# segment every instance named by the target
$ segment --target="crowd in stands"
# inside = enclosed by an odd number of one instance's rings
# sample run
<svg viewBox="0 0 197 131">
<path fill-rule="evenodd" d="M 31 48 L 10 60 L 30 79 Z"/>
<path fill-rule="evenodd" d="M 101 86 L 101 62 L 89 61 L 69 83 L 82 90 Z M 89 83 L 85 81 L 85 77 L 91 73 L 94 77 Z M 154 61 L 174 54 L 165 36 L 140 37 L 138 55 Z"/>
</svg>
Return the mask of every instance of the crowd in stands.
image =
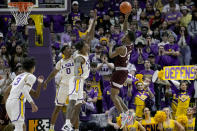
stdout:
<svg viewBox="0 0 197 131">
<path fill-rule="evenodd" d="M 128 20 L 128 29 L 135 32 L 136 38 L 130 57 L 128 67 L 129 75 L 128 77 L 132 82 L 125 83 L 124 87 L 120 90 L 120 96 L 130 109 L 134 109 L 143 126 L 143 116 L 147 117 L 151 115 L 154 116 L 155 112 L 162 109 L 169 110 L 172 114 L 172 118 L 175 119 L 181 114 L 188 115 L 188 111 L 192 110 L 189 115 L 194 114 L 193 109 L 195 105 L 195 98 L 197 98 L 197 84 L 196 80 L 192 81 L 182 81 L 178 86 L 172 82 L 152 82 L 152 76 L 156 70 L 162 70 L 164 66 L 187 65 L 193 65 L 197 63 L 197 9 L 193 0 L 189 0 L 131 0 L 132 10 Z M 108 43 L 112 43 L 116 47 L 121 46 L 121 39 L 124 35 L 123 28 L 123 24 L 125 19 L 125 15 L 120 13 L 119 9 L 120 3 L 124 0 L 97 0 L 94 7 L 86 7 L 91 9 L 89 14 L 82 14 L 79 9 L 79 5 L 78 1 L 72 1 L 72 10 L 68 16 L 64 15 L 44 15 L 43 20 L 44 27 L 50 29 L 51 35 L 51 43 L 54 66 L 61 57 L 60 49 L 65 45 L 70 45 L 75 52 L 75 43 L 81 39 L 86 35 L 90 19 L 93 18 L 95 8 L 97 11 L 97 23 L 95 27 L 95 36 L 91 43 L 91 49 L 89 58 L 91 63 L 91 71 L 84 88 L 84 93 L 85 99 L 81 109 L 80 118 L 81 123 L 79 128 L 83 131 L 92 130 L 96 131 L 103 127 L 92 119 L 95 114 L 105 114 L 101 117 L 107 117 L 107 121 L 102 120 L 109 124 L 103 125 L 107 131 L 115 130 L 120 128 L 116 122 L 117 112 L 110 97 L 110 80 L 114 67 L 113 59 L 109 59 L 109 50 Z M 28 38 L 27 27 L 34 26 L 34 21 L 30 18 L 27 26 L 21 27 L 16 26 L 11 15 L 2 15 L 0 18 L 0 99 L 3 106 L 4 102 L 1 100 L 5 89 L 11 82 L 21 69 L 21 63 L 26 56 L 27 58 Z M 147 88 L 145 89 L 140 89 L 141 87 L 135 85 L 136 78 L 136 74 L 142 74 L 144 82 Z M 0 116 L 0 131 L 2 126 L 7 125 L 9 121 L 4 121 L 6 116 Z M 182 104 L 186 107 L 178 107 L 180 97 L 184 95 L 185 100 Z M 4 113 L 6 109 L 1 106 L 0 114 Z M 182 129 L 178 122 L 174 122 L 176 127 Z M 56 78 L 56 84 L 58 88 L 58 75 Z M 130 85 L 132 90 L 128 90 Z M 150 93 L 146 94 L 148 89 Z"/>
</svg>

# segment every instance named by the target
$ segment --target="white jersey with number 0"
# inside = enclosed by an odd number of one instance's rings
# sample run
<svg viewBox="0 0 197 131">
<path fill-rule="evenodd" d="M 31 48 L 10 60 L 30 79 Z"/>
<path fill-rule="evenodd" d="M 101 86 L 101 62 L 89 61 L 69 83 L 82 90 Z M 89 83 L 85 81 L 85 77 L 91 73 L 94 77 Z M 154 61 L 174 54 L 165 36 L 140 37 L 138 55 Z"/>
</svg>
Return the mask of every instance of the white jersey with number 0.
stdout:
<svg viewBox="0 0 197 131">
<path fill-rule="evenodd" d="M 64 60 L 66 59 L 62 59 L 58 61 L 56 65 L 56 69 L 60 71 L 60 83 L 64 84 L 68 84 L 68 82 L 70 79 L 70 78 L 74 76 L 74 61 L 72 56 L 71 58 Z"/>
</svg>

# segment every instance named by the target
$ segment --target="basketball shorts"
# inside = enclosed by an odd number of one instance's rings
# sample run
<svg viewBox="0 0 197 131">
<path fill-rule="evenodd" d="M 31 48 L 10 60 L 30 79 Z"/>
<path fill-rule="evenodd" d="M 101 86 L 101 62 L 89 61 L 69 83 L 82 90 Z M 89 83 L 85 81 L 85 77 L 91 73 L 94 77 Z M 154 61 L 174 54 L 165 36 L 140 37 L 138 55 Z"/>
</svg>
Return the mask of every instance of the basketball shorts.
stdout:
<svg viewBox="0 0 197 131">
<path fill-rule="evenodd" d="M 24 122 L 25 116 L 25 109 L 23 100 L 17 99 L 8 99 L 6 103 L 6 110 L 9 117 L 12 123 L 17 122 Z"/>
<path fill-rule="evenodd" d="M 66 105 L 66 101 L 68 97 L 69 91 L 69 84 L 66 84 L 60 83 L 60 86 L 58 90 L 57 91 L 55 101 L 56 106 L 62 106 Z"/>
<path fill-rule="evenodd" d="M 128 77 L 128 71 L 126 70 L 117 70 L 113 72 L 111 79 L 112 88 L 116 88 L 119 89 L 123 87 L 123 85 L 127 79 Z"/>
<path fill-rule="evenodd" d="M 84 79 L 81 79 L 75 80 L 75 77 L 72 77 L 69 82 L 70 87 L 69 88 L 69 100 L 76 100 L 78 104 L 79 103 L 82 103 L 83 99 L 83 93 Z"/>
</svg>

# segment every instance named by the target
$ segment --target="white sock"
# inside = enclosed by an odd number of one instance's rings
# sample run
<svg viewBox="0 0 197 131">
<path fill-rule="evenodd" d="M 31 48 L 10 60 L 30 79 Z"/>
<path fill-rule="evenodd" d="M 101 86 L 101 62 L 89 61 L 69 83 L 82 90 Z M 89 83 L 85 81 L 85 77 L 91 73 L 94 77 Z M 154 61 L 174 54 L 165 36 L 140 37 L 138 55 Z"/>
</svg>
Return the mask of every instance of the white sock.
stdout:
<svg viewBox="0 0 197 131">
<path fill-rule="evenodd" d="M 54 125 L 52 124 L 50 124 L 50 129 L 54 130 Z"/>
<path fill-rule="evenodd" d="M 71 124 L 70 119 L 66 119 L 66 125 L 71 126 Z"/>
<path fill-rule="evenodd" d="M 79 129 L 75 129 L 75 131 L 79 131 Z"/>
</svg>

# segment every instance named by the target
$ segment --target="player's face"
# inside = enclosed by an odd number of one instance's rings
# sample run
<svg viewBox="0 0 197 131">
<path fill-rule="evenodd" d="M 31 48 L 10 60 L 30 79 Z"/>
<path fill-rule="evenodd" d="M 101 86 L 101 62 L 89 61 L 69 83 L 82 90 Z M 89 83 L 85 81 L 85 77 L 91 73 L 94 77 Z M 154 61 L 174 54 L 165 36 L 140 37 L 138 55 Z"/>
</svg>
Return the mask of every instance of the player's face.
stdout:
<svg viewBox="0 0 197 131">
<path fill-rule="evenodd" d="M 89 52 L 90 50 L 90 48 L 88 44 L 86 43 L 85 43 L 83 48 L 85 52 Z"/>
<path fill-rule="evenodd" d="M 64 55 L 66 56 L 70 56 L 72 54 L 72 50 L 71 47 L 66 47 L 64 51 Z"/>
</svg>

